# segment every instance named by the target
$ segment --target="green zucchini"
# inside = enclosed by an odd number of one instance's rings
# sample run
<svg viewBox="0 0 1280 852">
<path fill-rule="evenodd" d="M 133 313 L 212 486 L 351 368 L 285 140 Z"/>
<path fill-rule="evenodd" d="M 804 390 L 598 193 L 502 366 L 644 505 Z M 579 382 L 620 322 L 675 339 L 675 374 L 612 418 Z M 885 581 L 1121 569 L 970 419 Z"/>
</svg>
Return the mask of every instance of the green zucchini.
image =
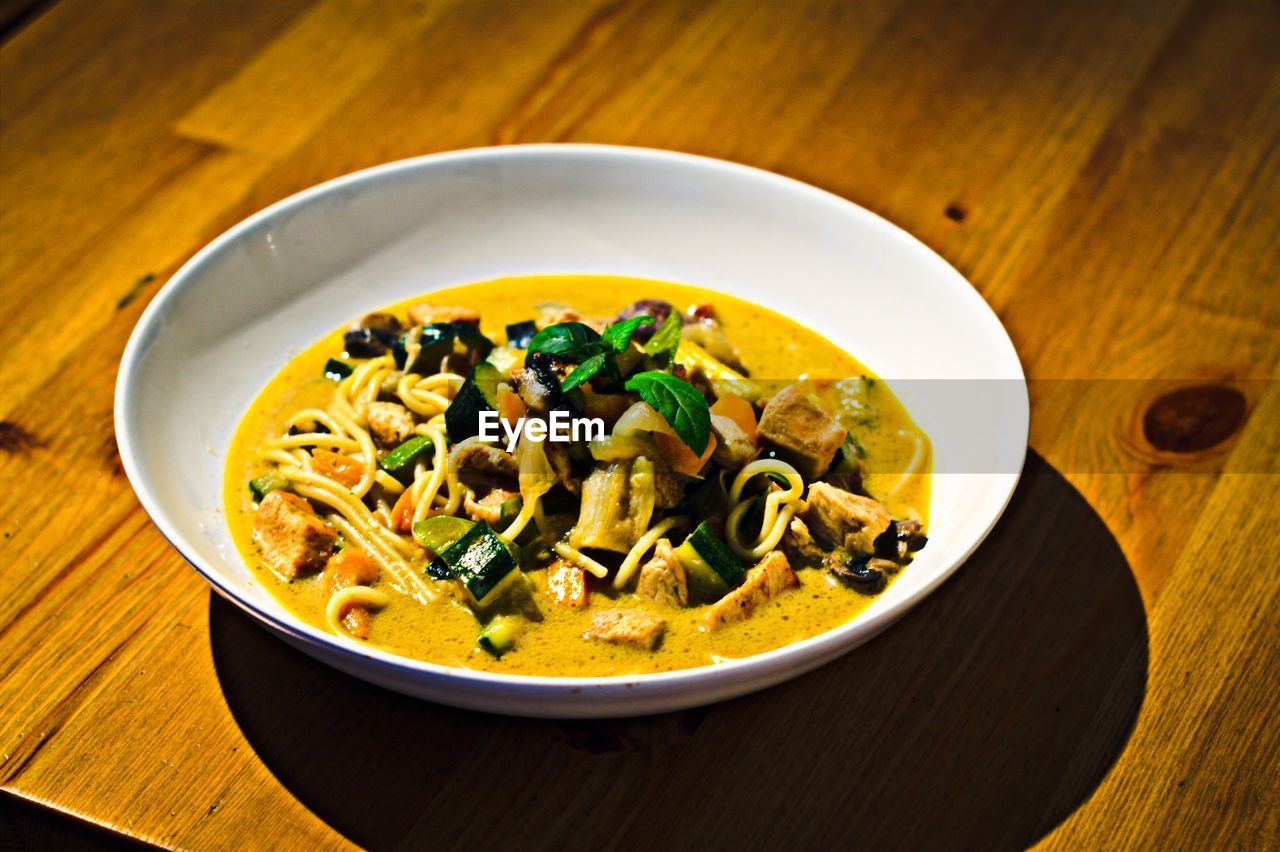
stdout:
<svg viewBox="0 0 1280 852">
<path fill-rule="evenodd" d="M 327 360 L 324 369 L 324 375 L 328 378 L 334 381 L 340 381 L 348 377 L 354 372 L 354 368 L 345 362 L 331 358 Z"/>
<path fill-rule="evenodd" d="M 504 616 L 496 616 L 479 632 L 478 639 L 479 646 L 495 657 L 499 658 L 506 652 L 513 649 L 515 645 L 518 631 L 518 624 L 514 619 Z"/>
<path fill-rule="evenodd" d="M 287 488 L 288 480 L 276 473 L 268 473 L 249 481 L 249 488 L 255 502 L 261 502 L 267 494 L 274 490 Z"/>
<path fill-rule="evenodd" d="M 474 367 L 469 378 L 464 383 L 445 412 L 445 424 L 450 441 L 456 443 L 478 434 L 480 430 L 480 412 L 488 410 L 497 412 L 497 389 L 501 374 L 495 366 L 486 362 L 481 362 Z"/>
<path fill-rule="evenodd" d="M 448 322 L 424 325 L 418 332 L 419 351 L 410 364 L 408 356 L 408 333 L 393 344 L 392 353 L 397 367 L 407 373 L 432 374 L 438 372 L 443 358 L 452 355 L 464 355 L 473 360 L 483 360 L 495 346 L 475 325 L 463 322 Z"/>
<path fill-rule="evenodd" d="M 705 601 L 717 600 L 743 580 L 746 569 L 729 547 L 713 533 L 704 520 L 674 552 L 686 571 L 694 598 Z"/>
<path fill-rule="evenodd" d="M 505 541 L 500 538 L 488 524 L 482 521 L 478 523 L 438 554 L 439 558 L 462 585 L 476 607 L 482 609 L 502 595 L 507 588 L 521 576 L 515 556 Z"/>
<path fill-rule="evenodd" d="M 379 462 L 379 466 L 385 471 L 397 479 L 406 484 L 412 481 L 416 465 L 419 460 L 434 450 L 434 444 L 429 438 L 419 435 L 415 435 L 393 449 Z"/>
<path fill-rule="evenodd" d="M 464 518 L 445 515 L 436 515 L 413 524 L 413 532 L 416 539 L 435 554 L 441 553 L 472 529 L 476 523 Z"/>
<path fill-rule="evenodd" d="M 537 332 L 536 322 L 529 320 L 511 324 L 506 326 L 507 345 L 519 349 L 527 349 L 533 337 Z"/>
<path fill-rule="evenodd" d="M 515 496 L 502 502 L 499 511 L 499 527 L 505 530 L 513 523 L 520 513 L 523 507 L 523 497 Z M 523 550 L 536 539 L 538 532 L 536 521 L 530 520 L 515 538 L 513 543 Z"/>
</svg>

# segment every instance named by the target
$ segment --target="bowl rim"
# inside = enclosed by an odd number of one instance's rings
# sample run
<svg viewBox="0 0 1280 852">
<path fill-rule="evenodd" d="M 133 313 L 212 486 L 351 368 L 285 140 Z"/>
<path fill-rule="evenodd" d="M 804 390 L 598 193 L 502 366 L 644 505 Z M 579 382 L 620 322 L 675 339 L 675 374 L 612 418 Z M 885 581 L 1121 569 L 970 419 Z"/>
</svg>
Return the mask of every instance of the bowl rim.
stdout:
<svg viewBox="0 0 1280 852">
<path fill-rule="evenodd" d="M 259 622 L 298 643 L 325 653 L 337 653 L 359 667 L 375 666 L 385 672 L 431 679 L 460 679 L 480 687 L 517 687 L 559 691 L 687 684 L 728 679 L 755 671 L 758 677 L 783 669 L 817 665 L 856 645 L 856 637 L 872 638 L 922 601 L 958 570 L 984 541 L 1006 510 L 1024 470 L 1029 432 L 1029 399 L 1023 366 L 1006 328 L 979 292 L 947 260 L 910 233 L 852 201 L 801 180 L 753 166 L 704 155 L 648 147 L 585 143 L 533 143 L 462 148 L 391 161 L 335 177 L 284 197 L 238 222 L 197 251 L 170 277 L 144 309 L 130 335 L 119 364 L 113 406 L 114 430 L 124 472 L 142 507 L 170 546 L 220 595 Z M 150 487 L 137 461 L 128 416 L 130 389 L 148 344 L 155 338 L 168 306 L 195 280 L 202 266 L 226 247 L 278 215 L 369 181 L 421 168 L 466 160 L 480 161 L 543 156 L 548 154 L 680 163 L 760 182 L 840 208 L 842 213 L 863 218 L 888 237 L 904 240 L 952 273 L 943 277 L 994 324 L 1007 348 L 1021 391 L 1022 451 L 1016 472 L 1000 474 L 1006 481 L 999 507 L 967 548 L 912 595 L 862 619 L 857 617 L 826 631 L 755 655 L 672 671 L 593 676 L 534 675 L 493 672 L 414 659 L 325 633 L 290 614 L 286 620 L 244 598 L 210 566 L 204 565 Z"/>
</svg>

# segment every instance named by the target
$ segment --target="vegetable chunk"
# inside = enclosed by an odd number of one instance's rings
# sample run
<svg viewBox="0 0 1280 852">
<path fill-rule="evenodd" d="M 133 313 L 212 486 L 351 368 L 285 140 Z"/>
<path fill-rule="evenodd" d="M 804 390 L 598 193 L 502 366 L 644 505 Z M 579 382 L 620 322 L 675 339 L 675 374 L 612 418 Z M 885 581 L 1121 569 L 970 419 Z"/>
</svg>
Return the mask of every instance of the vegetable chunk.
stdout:
<svg viewBox="0 0 1280 852">
<path fill-rule="evenodd" d="M 834 418 L 808 397 L 794 384 L 784 389 L 772 398 L 763 410 L 758 427 L 759 435 L 778 449 L 806 479 L 816 478 L 828 468 L 845 440 L 847 432 Z"/>
<path fill-rule="evenodd" d="M 688 583 L 684 566 L 676 557 L 674 549 L 668 539 L 661 537 L 656 544 L 653 558 L 641 568 L 636 593 L 639 597 L 675 607 L 683 607 L 688 601 Z"/>
<path fill-rule="evenodd" d="M 276 489 L 267 494 L 262 501 L 253 522 L 253 538 L 261 550 L 268 567 L 285 577 L 291 579 L 321 570 L 329 559 L 336 536 L 335 532 L 318 517 L 304 498 Z"/>
<path fill-rule="evenodd" d="M 437 324 L 453 322 L 462 322 L 478 326 L 481 319 L 480 313 L 474 309 L 456 306 L 433 305 L 425 302 L 409 306 L 408 313 L 411 321 L 417 325 Z"/>
<path fill-rule="evenodd" d="M 547 569 L 547 594 L 556 604 L 577 608 L 587 606 L 589 599 L 588 590 L 586 586 L 585 571 L 578 566 L 566 560 L 557 558 Z"/>
<path fill-rule="evenodd" d="M 853 494 L 823 482 L 810 485 L 803 518 L 817 541 L 827 548 L 839 548 L 858 553 L 873 553 L 876 538 L 887 530 L 891 522 L 890 513 L 885 506 L 872 498 Z"/>
<path fill-rule="evenodd" d="M 379 577 L 379 567 L 366 553 L 348 547 L 328 561 L 322 576 L 326 596 L 331 596 L 342 589 L 357 585 L 369 586 Z M 343 613 L 341 620 L 346 629 L 356 638 L 367 639 L 371 633 L 372 617 L 368 607 L 353 604 Z"/>
<path fill-rule="evenodd" d="M 610 609 L 596 614 L 592 619 L 591 626 L 585 635 L 589 638 L 616 644 L 628 644 L 648 650 L 652 650 L 664 634 L 667 624 L 664 619 L 639 610 Z"/>
<path fill-rule="evenodd" d="M 753 438 L 733 419 L 713 413 L 711 417 L 714 450 L 711 458 L 722 467 L 731 472 L 735 472 L 754 460 L 757 453 Z"/>
<path fill-rule="evenodd" d="M 743 584 L 710 608 L 705 618 L 706 629 L 715 631 L 729 624 L 747 619 L 761 606 L 776 598 L 784 592 L 799 585 L 799 580 L 791 568 L 785 555 L 779 551 L 771 551 L 755 567 L 749 570 Z"/>
<path fill-rule="evenodd" d="M 367 408 L 367 418 L 370 432 L 378 445 L 384 448 L 396 447 L 414 436 L 416 423 L 410 411 L 401 404 L 390 402 L 371 402 Z"/>
</svg>

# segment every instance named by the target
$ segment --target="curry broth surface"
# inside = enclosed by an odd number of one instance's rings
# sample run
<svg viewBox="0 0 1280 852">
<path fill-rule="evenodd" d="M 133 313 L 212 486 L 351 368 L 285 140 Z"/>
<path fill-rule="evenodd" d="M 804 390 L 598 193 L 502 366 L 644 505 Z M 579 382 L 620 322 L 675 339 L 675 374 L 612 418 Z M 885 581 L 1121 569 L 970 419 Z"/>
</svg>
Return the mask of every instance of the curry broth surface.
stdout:
<svg viewBox="0 0 1280 852">
<path fill-rule="evenodd" d="M 802 585 L 758 610 L 751 618 L 713 633 L 698 628 L 707 605 L 677 609 L 606 589 L 608 582 L 590 579 L 590 606 L 580 609 L 557 606 L 544 597 L 545 570 L 526 572 L 537 587 L 543 621 L 524 627 L 515 649 L 496 659 L 476 646 L 477 622 L 470 610 L 447 597 L 424 606 L 381 584 L 393 602 L 374 616 L 370 643 L 410 657 L 447 665 L 511 673 L 556 676 L 601 676 L 682 669 L 755 654 L 822 633 L 852 619 L 874 601 L 842 585 L 824 570 L 797 570 Z M 539 303 L 561 302 L 588 316 L 613 316 L 624 306 L 643 298 L 663 299 L 682 310 L 690 304 L 710 302 L 753 377 L 769 380 L 872 378 L 873 382 L 853 383 L 874 411 L 874 417 L 848 423 L 865 450 L 869 472 L 865 485 L 872 496 L 897 479 L 914 454 L 924 451 L 928 471 L 928 443 L 887 387 L 854 358 L 818 334 L 773 311 L 727 295 L 669 282 L 597 275 L 556 275 L 508 278 L 434 291 L 387 308 L 402 316 L 409 304 L 425 301 L 471 307 L 482 312 L 482 329 L 491 339 L 502 340 L 505 325 L 535 317 Z M 326 631 L 320 575 L 286 582 L 263 566 L 251 533 L 254 505 L 246 483 L 269 469 L 256 456 L 256 447 L 282 433 L 285 419 L 300 408 L 329 404 L 336 385 L 322 375 L 325 361 L 343 352 L 341 328 L 292 359 L 258 396 L 237 429 L 228 456 L 223 496 L 233 537 L 247 564 L 289 611 L 313 626 Z M 649 609 L 666 619 L 669 625 L 660 645 L 652 651 L 583 639 L 593 613 L 614 606 Z M 928 523 L 929 475 L 911 476 L 888 505 L 894 517 L 915 516 Z M 815 389 L 834 406 L 846 385 L 817 382 Z M 352 310 L 353 317 L 377 308 L 363 305 Z"/>
</svg>

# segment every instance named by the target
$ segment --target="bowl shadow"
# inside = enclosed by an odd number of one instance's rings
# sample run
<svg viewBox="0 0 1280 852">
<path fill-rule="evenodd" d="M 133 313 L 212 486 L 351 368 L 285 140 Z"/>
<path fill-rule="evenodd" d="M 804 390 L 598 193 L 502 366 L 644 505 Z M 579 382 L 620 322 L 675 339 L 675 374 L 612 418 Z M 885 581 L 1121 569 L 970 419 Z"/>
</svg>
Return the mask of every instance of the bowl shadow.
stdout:
<svg viewBox="0 0 1280 852">
<path fill-rule="evenodd" d="M 336 830 L 365 847 L 467 847 L 652 848 L 656 847 L 1027 848 L 1086 800 L 1122 751 L 1141 707 L 1147 678 L 1148 638 L 1142 598 L 1121 550 L 1099 516 L 1060 474 L 1032 451 L 1013 500 L 995 531 L 956 577 L 882 635 L 809 675 L 753 695 L 696 710 L 633 719 L 573 722 L 495 716 L 443 707 L 383 690 L 328 668 L 277 640 L 234 607 L 212 594 L 209 614 L 213 658 L 228 706 L 257 755 L 297 798 Z"/>
</svg>

